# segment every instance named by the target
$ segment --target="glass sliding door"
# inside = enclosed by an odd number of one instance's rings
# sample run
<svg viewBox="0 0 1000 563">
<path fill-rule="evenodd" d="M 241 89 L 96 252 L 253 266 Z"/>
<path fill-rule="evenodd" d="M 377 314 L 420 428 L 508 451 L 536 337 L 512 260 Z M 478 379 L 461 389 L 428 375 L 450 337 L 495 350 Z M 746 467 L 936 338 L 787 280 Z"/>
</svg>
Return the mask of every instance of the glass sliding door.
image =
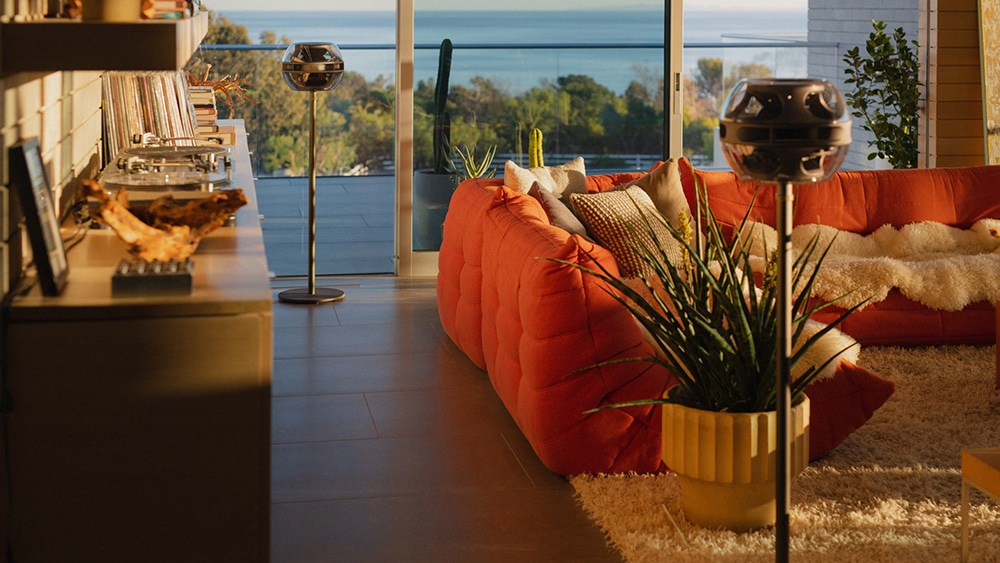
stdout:
<svg viewBox="0 0 1000 563">
<path fill-rule="evenodd" d="M 542 132 L 544 163 L 561 164 L 583 155 L 588 174 L 646 170 L 669 152 L 679 151 L 681 105 L 674 98 L 681 92 L 671 86 L 681 78 L 676 72 L 665 82 L 666 69 L 680 68 L 681 2 L 640 2 L 626 10 L 610 0 L 603 7 L 583 9 L 575 2 L 552 1 L 539 10 L 537 1 L 499 7 L 464 3 L 460 8 L 443 10 L 444 0 L 398 0 L 399 28 L 412 23 L 413 49 L 397 43 L 398 70 L 413 69 L 412 78 L 401 78 L 400 85 L 411 84 L 411 92 L 397 91 L 397 110 L 402 113 L 403 99 L 412 104 L 412 130 L 397 131 L 397 151 L 408 151 L 413 172 L 397 167 L 398 200 L 397 239 L 402 274 L 433 273 L 450 191 L 465 174 L 459 152 L 479 156 L 496 151 L 490 172 L 500 177 L 508 159 L 527 167 L 528 136 L 534 128 Z M 407 209 L 411 211 L 412 224 L 402 225 Z M 447 89 L 438 88 L 446 80 Z"/>
<path fill-rule="evenodd" d="M 340 47 L 345 63 L 345 77 L 335 89 L 317 93 L 316 148 L 316 275 L 391 274 L 394 268 L 394 116 L 392 107 L 395 88 L 395 25 L 394 0 L 364 12 L 335 5 L 319 10 L 302 10 L 294 4 L 263 10 L 236 8 L 211 12 L 208 36 L 187 68 L 192 81 L 219 85 L 216 103 L 219 119 L 244 119 L 249 138 L 269 268 L 276 277 L 305 276 L 308 266 L 309 93 L 292 91 L 283 79 L 280 60 L 288 43 L 314 42 L 333 43 Z"/>
</svg>

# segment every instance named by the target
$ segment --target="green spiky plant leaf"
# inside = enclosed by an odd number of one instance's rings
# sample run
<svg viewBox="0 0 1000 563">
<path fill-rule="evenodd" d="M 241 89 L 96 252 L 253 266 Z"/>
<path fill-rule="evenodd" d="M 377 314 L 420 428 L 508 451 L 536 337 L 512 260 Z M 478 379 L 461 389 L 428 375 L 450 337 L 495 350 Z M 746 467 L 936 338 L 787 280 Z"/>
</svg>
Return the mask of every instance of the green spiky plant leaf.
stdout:
<svg viewBox="0 0 1000 563">
<path fill-rule="evenodd" d="M 598 365 L 635 361 L 652 362 L 670 370 L 680 386 L 668 396 L 614 404 L 593 410 L 672 402 L 699 409 L 723 412 L 762 412 L 775 410 L 777 390 L 776 363 L 778 313 L 777 308 L 776 254 L 767 251 L 767 265 L 760 287 L 755 289 L 755 276 L 751 266 L 751 240 L 740 235 L 747 229 L 751 205 L 731 236 L 727 236 L 708 205 L 707 196 L 699 187 L 696 192 L 705 215 L 703 241 L 691 241 L 690 220 L 681 220 L 677 229 L 661 215 L 638 208 L 646 219 L 644 228 L 650 237 L 633 236 L 633 249 L 654 273 L 643 279 L 645 289 L 640 291 L 607 270 L 596 259 L 597 270 L 562 260 L 555 261 L 581 270 L 606 282 L 610 294 L 631 312 L 651 337 L 659 354 L 649 357 L 638 357 L 615 360 Z M 823 336 L 831 331 L 861 305 L 848 309 L 833 322 L 809 336 L 804 331 L 806 319 L 834 302 L 820 303 L 810 298 L 816 275 L 829 247 L 820 249 L 818 238 L 812 239 L 792 264 L 793 297 L 791 339 L 797 344 L 789 362 L 792 369 Z M 681 245 L 683 257 L 680 264 L 671 263 L 665 248 L 643 240 L 656 240 L 652 227 L 655 221 L 664 226 Z M 839 354 L 835 354 L 824 363 L 806 368 L 790 385 L 793 403 L 800 401 L 804 391 Z"/>
<path fill-rule="evenodd" d="M 497 168 L 492 165 L 497 149 L 496 145 L 490 145 L 482 156 L 479 153 L 479 146 L 474 144 L 471 148 L 464 144 L 463 147 L 455 149 L 461 163 L 461 168 L 457 167 L 450 159 L 448 162 L 448 168 L 457 179 L 456 184 L 462 180 L 474 178 L 490 178 L 494 176 Z"/>
</svg>

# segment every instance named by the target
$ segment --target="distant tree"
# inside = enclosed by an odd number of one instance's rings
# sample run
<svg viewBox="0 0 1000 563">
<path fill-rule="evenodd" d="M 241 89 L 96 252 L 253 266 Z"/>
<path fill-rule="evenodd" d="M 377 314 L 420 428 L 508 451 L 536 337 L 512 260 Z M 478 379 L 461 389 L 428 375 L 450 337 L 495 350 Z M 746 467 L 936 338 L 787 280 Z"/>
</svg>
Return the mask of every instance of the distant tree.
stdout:
<svg viewBox="0 0 1000 563">
<path fill-rule="evenodd" d="M 490 80 L 481 76 L 476 76 L 470 81 L 469 86 L 455 85 L 451 87 L 450 99 L 454 102 L 457 115 L 469 121 L 476 121 L 484 123 L 501 114 L 503 109 L 503 99 L 507 94 L 502 91 Z"/>
<path fill-rule="evenodd" d="M 760 63 L 741 63 L 730 68 L 729 72 L 725 74 L 722 58 L 702 58 L 697 60 L 696 67 L 697 71 L 691 79 L 690 88 L 686 89 L 685 103 L 694 109 L 694 116 L 711 115 L 717 115 L 724 97 L 728 95 L 730 88 L 743 78 L 764 78 L 772 76 L 772 72 L 769 67 Z"/>
<path fill-rule="evenodd" d="M 718 118 L 713 116 L 696 115 L 692 112 L 690 107 L 685 107 L 682 112 L 683 128 L 682 138 L 683 152 L 686 156 L 705 155 L 709 156 L 713 149 L 714 131 L 718 124 Z"/>
<path fill-rule="evenodd" d="M 722 59 L 716 58 L 702 58 L 697 61 L 696 70 L 693 76 L 684 78 L 683 84 L 684 110 L 682 115 L 683 125 L 682 141 L 684 154 L 690 156 L 701 155 L 712 156 L 714 137 L 723 98 L 728 95 L 730 88 L 743 78 L 766 78 L 772 76 L 770 68 L 760 63 L 742 63 L 734 65 L 726 73 Z"/>
<path fill-rule="evenodd" d="M 185 71 L 196 77 L 208 76 L 209 80 L 220 80 L 224 78 L 246 80 L 245 84 L 251 97 L 254 97 L 256 74 L 258 67 L 257 55 L 252 52 L 232 50 L 212 50 L 200 49 L 185 67 Z M 251 44 L 246 27 L 231 22 L 225 17 L 216 18 L 214 12 L 208 11 L 209 27 L 202 45 L 246 45 Z M 219 118 L 226 119 L 245 116 L 253 110 L 247 103 L 240 104 L 238 99 L 233 106 L 233 114 L 225 103 L 218 103 Z"/>
<path fill-rule="evenodd" d="M 694 82 L 697 87 L 698 97 L 709 100 L 714 108 L 718 106 L 717 100 L 723 88 L 723 61 L 719 58 L 699 58 L 696 64 L 697 73 L 694 77 Z"/>
<path fill-rule="evenodd" d="M 718 111 L 716 98 L 718 94 L 706 95 L 703 93 L 698 85 L 697 77 L 693 77 L 684 75 L 682 85 L 684 106 L 695 116 L 717 116 Z"/>
<path fill-rule="evenodd" d="M 361 164 L 371 173 L 383 172 L 386 161 L 393 155 L 395 134 L 394 123 L 394 110 L 395 98 L 394 89 L 389 88 L 384 82 L 384 78 L 379 77 L 366 94 L 360 94 L 350 109 L 350 124 L 348 133 L 356 147 L 355 155 L 357 163 Z"/>
<path fill-rule="evenodd" d="M 229 21 L 224 15 L 217 18 L 214 11 L 208 10 L 208 17 L 209 27 L 202 44 L 231 44 L 243 45 L 252 44 L 246 27 Z"/>
<path fill-rule="evenodd" d="M 635 102 L 647 106 L 652 106 L 652 94 L 647 86 L 637 81 L 631 81 L 624 94 L 625 99 L 630 102 Z"/>
<path fill-rule="evenodd" d="M 581 75 L 571 75 L 557 79 L 560 93 L 569 97 L 569 113 L 562 119 L 565 124 L 561 132 L 561 152 L 580 154 L 609 152 L 606 149 L 606 137 L 607 131 L 605 124 L 625 113 L 625 103 L 606 87 L 597 83 L 592 77 Z"/>
<path fill-rule="evenodd" d="M 771 68 L 765 64 L 752 62 L 754 63 L 742 63 L 731 68 L 724 87 L 729 88 L 733 86 L 740 80 L 746 78 L 769 78 L 773 76 Z M 728 96 L 728 90 L 722 93 Z"/>
<path fill-rule="evenodd" d="M 542 131 L 545 139 L 543 146 L 543 152 L 560 152 L 560 117 L 568 112 L 568 97 L 558 91 L 553 83 L 544 83 L 533 87 L 519 95 L 503 99 L 502 119 L 497 124 L 497 131 L 506 142 L 500 145 L 500 150 L 518 155 L 526 155 L 527 147 L 527 136 L 532 129 L 537 127 Z"/>
<path fill-rule="evenodd" d="M 636 66 L 636 78 L 620 96 L 589 76 L 573 75 L 544 80 L 523 92 L 512 94 L 488 78 L 478 75 L 465 84 L 452 84 L 447 107 L 452 116 L 452 141 L 455 146 L 496 145 L 500 154 L 517 154 L 525 151 L 528 132 L 536 126 L 545 133 L 544 151 L 550 154 L 603 154 L 626 153 L 659 154 L 662 150 L 664 96 L 662 71 Z M 298 175 L 308 173 L 308 93 L 292 91 L 284 82 L 280 67 L 281 49 L 243 51 L 201 51 L 191 65 L 212 65 L 212 72 L 239 73 L 249 79 L 248 90 L 260 103 L 237 105 L 234 117 L 246 120 L 260 175 L 279 170 Z M 348 71 L 334 91 L 320 93 L 317 111 L 317 159 L 320 174 L 377 173 L 393 160 L 395 145 L 394 85 L 382 76 L 372 80 Z M 433 80 L 420 81 L 414 89 L 414 163 L 417 168 L 429 166 L 431 155 L 431 115 L 433 111 Z M 251 44 L 246 28 L 211 14 L 205 44 Z M 716 117 L 710 103 L 703 105 L 685 123 L 692 128 L 692 144 L 712 130 L 708 123 L 699 120 L 705 115 Z M 279 46 L 292 42 L 269 31 L 262 32 L 259 44 Z M 690 104 L 693 81 L 685 80 L 685 98 Z M 704 73 L 715 72 L 713 64 L 706 63 Z"/>
<path fill-rule="evenodd" d="M 613 152 L 624 153 L 652 154 L 662 153 L 663 141 L 663 113 L 654 107 L 654 96 L 645 85 L 634 81 L 626 90 L 624 95 L 627 111 L 621 118 L 620 127 L 617 133 L 619 141 Z"/>
</svg>

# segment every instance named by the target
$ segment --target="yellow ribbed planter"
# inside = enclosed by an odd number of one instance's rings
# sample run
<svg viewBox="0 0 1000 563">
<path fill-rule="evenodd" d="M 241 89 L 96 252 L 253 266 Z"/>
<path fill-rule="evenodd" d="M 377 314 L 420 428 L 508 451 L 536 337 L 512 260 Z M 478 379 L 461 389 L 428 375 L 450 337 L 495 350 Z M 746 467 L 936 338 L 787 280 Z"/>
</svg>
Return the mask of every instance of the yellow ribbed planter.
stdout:
<svg viewBox="0 0 1000 563">
<path fill-rule="evenodd" d="M 777 443 L 777 412 L 745 413 L 728 413 L 699 410 L 672 403 L 664 403 L 662 413 L 662 457 L 667 466 L 677 474 L 682 494 L 682 503 L 687 519 L 695 525 L 710 528 L 724 528 L 740 532 L 773 525 L 776 519 L 775 494 Z M 808 437 L 809 402 L 806 396 L 791 412 L 793 443 L 790 451 L 793 477 L 808 465 L 809 446 Z"/>
</svg>

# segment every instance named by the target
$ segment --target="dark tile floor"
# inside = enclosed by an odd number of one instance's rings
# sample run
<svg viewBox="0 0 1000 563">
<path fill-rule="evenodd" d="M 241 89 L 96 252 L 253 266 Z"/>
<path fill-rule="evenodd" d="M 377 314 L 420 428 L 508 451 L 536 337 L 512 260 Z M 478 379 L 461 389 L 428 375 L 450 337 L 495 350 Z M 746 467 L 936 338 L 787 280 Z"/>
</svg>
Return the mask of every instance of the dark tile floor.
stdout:
<svg viewBox="0 0 1000 563">
<path fill-rule="evenodd" d="M 318 287 L 335 286 L 347 292 L 342 303 L 318 305 L 292 305 L 276 301 L 279 290 L 303 285 L 301 279 L 275 278 L 272 426 L 272 469 L 271 554 L 275 563 L 360 562 L 600 562 L 621 560 L 576 503 L 570 483 L 543 467 L 496 395 L 486 374 L 474 366 L 447 338 L 438 320 L 434 278 L 398 278 L 391 276 L 319 277 Z M 330 206 L 354 210 L 359 217 L 334 219 L 335 229 L 372 241 L 339 240 L 336 260 L 360 259 L 342 272 L 373 270 L 383 261 L 391 269 L 391 197 L 378 188 L 356 186 L 368 206 L 388 205 L 388 211 L 368 211 L 345 201 L 351 182 L 330 181 L 328 195 L 339 192 Z M 302 256 L 295 256 L 291 219 L 282 226 L 278 207 L 290 216 L 297 205 L 290 196 L 270 197 L 268 189 L 306 190 L 307 183 L 283 180 L 258 183 L 270 269 L 276 272 L 289 271 Z M 358 220 L 373 225 L 389 220 L 388 235 L 361 236 Z"/>
</svg>

